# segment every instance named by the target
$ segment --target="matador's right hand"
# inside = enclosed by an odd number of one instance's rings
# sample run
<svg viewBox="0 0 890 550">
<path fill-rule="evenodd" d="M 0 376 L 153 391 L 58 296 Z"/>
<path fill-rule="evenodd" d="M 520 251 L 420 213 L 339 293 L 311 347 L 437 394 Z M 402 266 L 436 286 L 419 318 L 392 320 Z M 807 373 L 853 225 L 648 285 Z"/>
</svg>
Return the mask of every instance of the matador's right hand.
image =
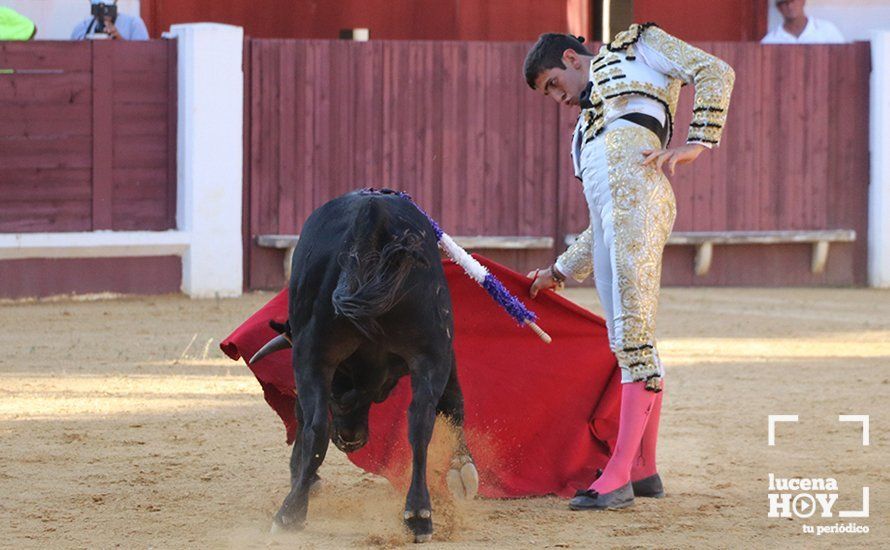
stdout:
<svg viewBox="0 0 890 550">
<path fill-rule="evenodd" d="M 658 170 L 661 171 L 664 164 L 667 163 L 670 174 L 674 175 L 676 166 L 690 163 L 696 160 L 701 153 L 708 148 L 698 143 L 694 143 L 667 149 L 654 149 L 641 151 L 645 159 L 641 165 L 649 165 L 654 163 Z"/>
</svg>

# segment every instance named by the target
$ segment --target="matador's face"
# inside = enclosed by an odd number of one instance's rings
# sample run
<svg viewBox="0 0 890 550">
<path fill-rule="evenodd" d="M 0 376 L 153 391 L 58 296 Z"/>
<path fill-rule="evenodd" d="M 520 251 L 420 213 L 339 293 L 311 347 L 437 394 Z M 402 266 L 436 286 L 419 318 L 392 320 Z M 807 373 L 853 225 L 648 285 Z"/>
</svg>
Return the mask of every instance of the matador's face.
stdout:
<svg viewBox="0 0 890 550">
<path fill-rule="evenodd" d="M 554 67 L 541 72 L 535 82 L 535 89 L 559 103 L 568 106 L 575 106 L 579 104 L 581 95 L 588 83 L 588 77 L 587 72 L 588 64 L 583 56 L 571 49 L 567 49 L 564 53 L 562 59 L 565 69 Z"/>
</svg>

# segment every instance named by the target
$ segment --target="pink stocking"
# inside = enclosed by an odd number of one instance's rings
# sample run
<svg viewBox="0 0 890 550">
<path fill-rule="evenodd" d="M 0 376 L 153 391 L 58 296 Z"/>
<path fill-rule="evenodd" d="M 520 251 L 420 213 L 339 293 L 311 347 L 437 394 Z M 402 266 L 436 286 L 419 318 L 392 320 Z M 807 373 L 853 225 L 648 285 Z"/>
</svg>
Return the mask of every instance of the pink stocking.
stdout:
<svg viewBox="0 0 890 550">
<path fill-rule="evenodd" d="M 647 420 L 655 402 L 656 394 L 645 389 L 645 381 L 622 384 L 622 397 L 617 442 L 613 453 L 603 473 L 589 488 L 601 494 L 608 493 L 621 487 L 630 481 L 631 468 L 635 458 L 638 454 L 639 446 L 645 430 Z"/>
<path fill-rule="evenodd" d="M 635 482 L 653 475 L 657 473 L 656 460 L 656 450 L 662 402 L 664 391 L 656 394 L 655 400 L 644 431 L 640 445 L 640 449 L 633 463 L 631 471 L 631 480 Z"/>
</svg>

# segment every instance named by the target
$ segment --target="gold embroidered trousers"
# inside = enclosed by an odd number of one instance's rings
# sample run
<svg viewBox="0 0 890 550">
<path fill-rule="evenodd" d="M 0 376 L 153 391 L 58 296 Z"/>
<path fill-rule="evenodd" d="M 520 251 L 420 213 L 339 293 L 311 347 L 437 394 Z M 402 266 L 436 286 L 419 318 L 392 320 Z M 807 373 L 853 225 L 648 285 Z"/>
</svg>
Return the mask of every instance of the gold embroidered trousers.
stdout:
<svg viewBox="0 0 890 550">
<path fill-rule="evenodd" d="M 621 119 L 609 124 L 604 133 L 585 145 L 581 153 L 581 176 L 588 205 L 593 233 L 593 264 L 596 287 L 605 312 L 610 342 L 621 369 L 623 383 L 645 380 L 653 388 L 659 388 L 663 371 L 654 336 L 660 283 L 663 249 L 675 221 L 676 207 L 673 191 L 665 175 L 653 165 L 643 166 L 643 151 L 660 147 L 659 139 L 650 130 Z"/>
</svg>

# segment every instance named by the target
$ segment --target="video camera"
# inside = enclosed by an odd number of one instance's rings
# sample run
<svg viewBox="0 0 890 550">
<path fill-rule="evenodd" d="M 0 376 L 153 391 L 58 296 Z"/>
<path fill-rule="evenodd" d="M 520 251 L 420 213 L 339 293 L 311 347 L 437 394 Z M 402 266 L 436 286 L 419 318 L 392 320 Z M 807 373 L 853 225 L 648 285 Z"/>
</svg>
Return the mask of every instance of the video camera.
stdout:
<svg viewBox="0 0 890 550">
<path fill-rule="evenodd" d="M 117 17 L 117 6 L 114 0 L 92 0 L 91 7 L 91 14 L 95 21 L 92 31 L 94 33 L 106 33 L 105 24 L 105 19 L 109 18 L 113 21 L 115 21 Z"/>
</svg>

